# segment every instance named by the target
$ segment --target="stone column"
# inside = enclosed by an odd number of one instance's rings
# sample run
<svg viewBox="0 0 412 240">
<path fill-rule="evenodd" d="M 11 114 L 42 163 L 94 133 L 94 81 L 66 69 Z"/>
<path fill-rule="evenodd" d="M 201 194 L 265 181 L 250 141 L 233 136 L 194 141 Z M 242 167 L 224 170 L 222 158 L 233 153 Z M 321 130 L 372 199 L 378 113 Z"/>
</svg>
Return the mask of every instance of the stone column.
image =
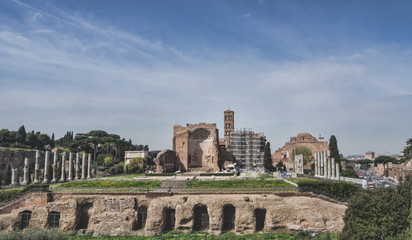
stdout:
<svg viewBox="0 0 412 240">
<path fill-rule="evenodd" d="M 336 176 L 337 180 L 340 180 L 340 168 L 338 167 L 340 167 L 339 163 L 336 163 Z"/>
<path fill-rule="evenodd" d="M 332 158 L 328 157 L 328 178 L 332 178 L 332 166 L 331 159 Z"/>
<path fill-rule="evenodd" d="M 38 150 L 36 150 L 35 163 L 34 179 L 33 183 L 39 183 L 39 160 L 40 154 Z"/>
<path fill-rule="evenodd" d="M 49 162 L 49 158 L 50 152 L 48 151 L 45 152 L 45 156 L 44 173 L 44 179 L 42 183 L 46 183 L 45 184 L 49 182 L 49 167 L 50 163 Z"/>
<path fill-rule="evenodd" d="M 76 159 L 75 174 L 75 179 L 78 180 L 79 178 L 79 153 L 76 153 Z"/>
<path fill-rule="evenodd" d="M 69 181 L 73 180 L 73 165 L 72 152 L 70 152 L 69 155 L 69 172 L 68 176 L 69 176 L 67 180 Z"/>
<path fill-rule="evenodd" d="M 316 176 L 318 177 L 320 173 L 319 172 L 319 152 L 315 152 L 315 176 Z"/>
<path fill-rule="evenodd" d="M 65 182 L 65 165 L 66 153 L 64 153 L 62 154 L 62 158 L 61 173 L 61 178 L 60 178 L 59 182 Z"/>
<path fill-rule="evenodd" d="M 88 156 L 88 161 L 87 174 L 87 178 L 90 179 L 91 177 L 91 153 L 89 153 Z"/>
<path fill-rule="evenodd" d="M 17 181 L 18 177 L 17 168 L 12 168 L 11 174 L 12 173 L 11 179 L 11 183 L 10 186 L 15 187 L 19 186 L 18 179 Z"/>
<path fill-rule="evenodd" d="M 323 156 L 323 152 L 319 152 L 319 167 L 320 171 L 319 176 L 322 177 L 324 176 L 324 165 Z"/>
<path fill-rule="evenodd" d="M 23 180 L 22 185 L 27 185 L 29 182 L 29 178 L 30 174 L 29 169 L 29 160 L 30 159 L 26 158 L 24 160 L 24 167 L 23 172 L 24 170 L 23 176 Z"/>
<path fill-rule="evenodd" d="M 327 178 L 328 176 L 328 158 L 326 152 L 324 152 L 324 177 Z"/>
<path fill-rule="evenodd" d="M 336 166 L 335 162 L 335 158 L 331 158 L 332 176 L 330 176 L 334 179 L 336 179 L 335 164 Z"/>
<path fill-rule="evenodd" d="M 57 152 L 58 151 L 54 152 L 53 165 L 53 178 L 51 182 L 52 183 L 58 182 L 57 181 L 56 176 L 57 166 L 58 156 Z"/>
<path fill-rule="evenodd" d="M 81 179 L 85 179 L 86 177 L 86 155 L 84 152 L 82 155 L 82 174 Z"/>
</svg>

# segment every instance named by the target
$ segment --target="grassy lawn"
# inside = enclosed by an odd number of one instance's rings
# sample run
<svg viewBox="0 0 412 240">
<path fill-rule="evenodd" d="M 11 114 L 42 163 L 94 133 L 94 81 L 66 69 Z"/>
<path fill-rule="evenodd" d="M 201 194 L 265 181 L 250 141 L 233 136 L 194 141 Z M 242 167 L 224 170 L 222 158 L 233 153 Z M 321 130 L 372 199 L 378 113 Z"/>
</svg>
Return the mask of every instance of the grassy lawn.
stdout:
<svg viewBox="0 0 412 240">
<path fill-rule="evenodd" d="M 264 188 L 285 187 L 294 187 L 294 186 L 286 182 L 279 180 L 226 180 L 206 181 L 192 180 L 187 183 L 187 187 L 190 188 L 231 188 L 235 187 L 240 188 Z"/>
<path fill-rule="evenodd" d="M 32 151 L 32 149 L 23 148 L 11 147 L 0 147 L 0 150 L 4 150 L 17 151 L 19 150 L 24 151 Z"/>
<path fill-rule="evenodd" d="M 103 236 L 98 238 L 94 238 L 89 235 L 84 235 L 68 236 L 68 240 L 84 240 L 88 239 L 111 240 L 124 240 L 128 239 L 151 240 L 173 239 L 186 240 L 192 239 L 199 240 L 221 240 L 225 239 L 244 240 L 252 239 L 263 240 L 269 239 L 280 240 L 302 240 L 311 239 L 315 240 L 338 239 L 339 234 L 332 234 L 322 233 L 315 237 L 312 237 L 307 233 L 302 232 L 298 233 L 261 233 L 251 234 L 237 235 L 233 233 L 226 233 L 221 235 L 213 236 L 201 232 L 197 233 L 189 234 L 171 232 L 166 234 L 157 236 L 145 237 L 136 236 L 124 237 L 115 236 L 113 237 L 107 236 Z"/>
<path fill-rule="evenodd" d="M 160 187 L 161 183 L 160 181 L 120 181 L 100 180 L 94 180 L 90 181 L 76 181 L 57 184 L 52 187 L 61 188 L 135 188 Z"/>
<path fill-rule="evenodd" d="M 301 181 L 309 181 L 318 182 L 322 180 L 311 179 L 313 178 L 286 178 L 286 180 L 293 182 L 298 184 L 300 180 Z"/>
</svg>

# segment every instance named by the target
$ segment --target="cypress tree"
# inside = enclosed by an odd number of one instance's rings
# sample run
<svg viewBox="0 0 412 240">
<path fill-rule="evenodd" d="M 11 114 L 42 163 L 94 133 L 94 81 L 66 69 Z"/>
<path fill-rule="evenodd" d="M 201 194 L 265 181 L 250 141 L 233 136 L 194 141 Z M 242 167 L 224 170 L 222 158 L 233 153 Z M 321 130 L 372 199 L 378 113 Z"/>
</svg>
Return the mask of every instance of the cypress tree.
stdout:
<svg viewBox="0 0 412 240">
<path fill-rule="evenodd" d="M 18 130 L 16 134 L 16 142 L 20 144 L 24 144 L 25 143 L 26 135 L 26 131 L 24 125 L 22 125 Z"/>
<path fill-rule="evenodd" d="M 3 184 L 6 185 L 10 185 L 11 183 L 11 168 L 10 164 L 9 164 L 6 170 L 4 177 Z"/>
<path fill-rule="evenodd" d="M 53 132 L 52 134 L 50 143 L 50 147 L 53 148 L 55 147 L 55 137 Z"/>
<path fill-rule="evenodd" d="M 273 164 L 271 156 L 270 142 L 267 142 L 264 149 L 264 167 L 266 171 L 273 171 Z"/>
<path fill-rule="evenodd" d="M 329 140 L 329 145 L 330 157 L 336 159 L 334 160 L 338 163 L 340 163 L 340 156 L 337 144 L 337 140 L 335 136 L 333 135 L 332 135 Z"/>
</svg>

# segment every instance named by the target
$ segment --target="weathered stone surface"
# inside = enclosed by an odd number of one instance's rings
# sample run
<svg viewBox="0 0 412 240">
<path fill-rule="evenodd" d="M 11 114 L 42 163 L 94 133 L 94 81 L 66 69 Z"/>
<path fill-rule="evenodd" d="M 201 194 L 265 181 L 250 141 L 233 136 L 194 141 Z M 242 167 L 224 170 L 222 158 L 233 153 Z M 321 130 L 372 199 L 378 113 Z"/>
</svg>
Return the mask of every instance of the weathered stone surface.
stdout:
<svg viewBox="0 0 412 240">
<path fill-rule="evenodd" d="M 291 231 L 340 232 L 344 226 L 343 217 L 347 206 L 316 198 L 303 196 L 281 197 L 276 195 L 246 194 L 231 194 L 179 195 L 150 198 L 142 194 L 130 195 L 125 194 L 95 195 L 55 194 L 48 197 L 46 202 L 43 194 L 43 198 L 39 198 L 37 206 L 32 206 L 29 200 L 20 204 L 9 213 L 0 214 L 0 230 L 18 229 L 20 225 L 21 213 L 25 210 L 33 211 L 30 221 L 30 227 L 38 226 L 43 227 L 47 226 L 48 213 L 53 211 L 61 213 L 60 224 L 60 231 L 70 232 L 76 229 L 80 229 L 82 217 L 87 216 L 89 222 L 86 222 L 87 232 L 96 236 L 103 235 L 148 235 L 161 234 L 165 229 L 166 209 L 175 209 L 175 230 L 185 232 L 191 232 L 194 224 L 194 207 L 199 206 L 206 206 L 209 217 L 209 227 L 208 232 L 212 234 L 222 234 L 223 216 L 223 208 L 228 205 L 232 205 L 235 209 L 234 232 L 245 233 L 254 233 L 256 223 L 255 214 L 255 209 L 266 209 L 266 214 L 263 231 Z M 142 206 L 147 207 L 147 218 L 145 230 L 137 230 L 138 210 Z M 37 194 L 33 194 L 33 200 Z"/>
</svg>

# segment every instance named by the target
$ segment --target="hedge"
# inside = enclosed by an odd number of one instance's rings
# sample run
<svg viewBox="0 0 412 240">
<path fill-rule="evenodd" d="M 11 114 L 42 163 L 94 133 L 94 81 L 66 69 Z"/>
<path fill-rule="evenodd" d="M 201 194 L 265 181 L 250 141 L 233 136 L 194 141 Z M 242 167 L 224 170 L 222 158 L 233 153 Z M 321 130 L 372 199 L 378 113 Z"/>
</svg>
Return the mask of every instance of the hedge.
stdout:
<svg viewBox="0 0 412 240">
<path fill-rule="evenodd" d="M 273 181 L 259 180 L 226 180 L 208 181 L 204 181 L 192 180 L 187 183 L 187 187 L 194 188 L 208 187 L 217 188 L 221 188 L 242 187 L 262 188 L 279 187 L 293 187 L 292 185 L 286 182 L 278 180 Z"/>
<path fill-rule="evenodd" d="M 348 198 L 355 194 L 362 189 L 361 188 L 361 187 L 357 185 L 350 183 L 342 181 L 336 182 L 331 182 L 314 180 L 310 180 L 304 179 L 306 180 L 299 180 L 298 182 L 298 186 L 300 191 L 307 191 L 318 190 L 332 194 L 336 196 L 341 197 Z"/>
<path fill-rule="evenodd" d="M 174 176 L 177 174 L 175 173 L 146 173 L 145 176 Z"/>
</svg>

